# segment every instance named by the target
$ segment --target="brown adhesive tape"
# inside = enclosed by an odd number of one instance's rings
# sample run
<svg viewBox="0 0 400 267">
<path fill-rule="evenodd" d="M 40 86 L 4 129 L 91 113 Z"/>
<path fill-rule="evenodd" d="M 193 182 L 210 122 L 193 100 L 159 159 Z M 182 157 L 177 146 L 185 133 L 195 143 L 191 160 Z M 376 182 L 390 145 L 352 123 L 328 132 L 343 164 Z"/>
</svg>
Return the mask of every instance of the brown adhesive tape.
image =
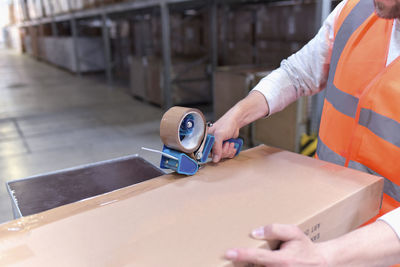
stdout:
<svg viewBox="0 0 400 267">
<path fill-rule="evenodd" d="M 192 108 L 188 108 L 176 106 L 169 109 L 163 116 L 160 125 L 160 137 L 162 141 L 167 147 L 180 151 L 187 153 L 194 153 L 201 144 L 203 140 L 206 125 L 206 121 L 204 116 L 200 110 Z M 181 124 L 186 116 L 190 114 L 194 115 L 194 127 L 191 135 L 181 140 L 179 135 L 179 131 Z"/>
</svg>

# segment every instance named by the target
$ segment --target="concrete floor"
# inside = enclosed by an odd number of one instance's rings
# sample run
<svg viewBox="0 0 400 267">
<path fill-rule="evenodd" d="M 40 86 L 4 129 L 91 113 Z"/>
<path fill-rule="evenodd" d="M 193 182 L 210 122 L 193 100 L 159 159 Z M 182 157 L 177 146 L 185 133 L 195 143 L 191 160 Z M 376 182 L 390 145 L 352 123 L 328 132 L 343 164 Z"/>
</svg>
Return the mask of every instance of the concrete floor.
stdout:
<svg viewBox="0 0 400 267">
<path fill-rule="evenodd" d="M 12 180 L 61 169 L 136 153 L 158 166 L 159 162 L 159 155 L 139 150 L 143 146 L 154 148 L 161 148 L 161 142 L 159 136 L 159 123 L 163 113 L 161 109 L 135 100 L 120 90 L 111 90 L 104 83 L 88 78 L 82 78 L 33 59 L 8 50 L 0 49 L 0 223 L 12 219 L 10 200 L 5 186 L 6 182 Z"/>
</svg>

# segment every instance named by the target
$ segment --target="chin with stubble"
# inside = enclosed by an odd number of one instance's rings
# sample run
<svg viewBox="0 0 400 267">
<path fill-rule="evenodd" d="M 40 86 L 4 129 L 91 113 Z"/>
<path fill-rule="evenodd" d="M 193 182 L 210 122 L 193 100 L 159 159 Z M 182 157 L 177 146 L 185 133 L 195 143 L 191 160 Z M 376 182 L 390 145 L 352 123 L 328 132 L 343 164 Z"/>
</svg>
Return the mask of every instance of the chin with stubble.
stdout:
<svg viewBox="0 0 400 267">
<path fill-rule="evenodd" d="M 375 11 L 378 16 L 385 19 L 391 19 L 400 18 L 400 0 L 372 0 L 374 1 Z M 367 1 L 365 0 L 359 0 L 362 1 Z"/>
</svg>

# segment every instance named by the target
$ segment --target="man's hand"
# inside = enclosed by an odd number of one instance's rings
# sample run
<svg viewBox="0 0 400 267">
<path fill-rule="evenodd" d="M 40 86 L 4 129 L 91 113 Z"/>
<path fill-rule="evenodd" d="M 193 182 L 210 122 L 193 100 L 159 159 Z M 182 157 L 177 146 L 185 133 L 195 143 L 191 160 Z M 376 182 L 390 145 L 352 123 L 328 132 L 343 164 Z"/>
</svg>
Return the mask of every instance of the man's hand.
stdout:
<svg viewBox="0 0 400 267">
<path fill-rule="evenodd" d="M 263 249 L 239 249 L 239 248 L 228 250 L 225 255 L 226 259 L 236 262 L 241 262 L 252 263 L 264 266 L 328 266 L 325 258 L 322 252 L 319 248 L 317 244 L 312 243 L 310 239 L 296 226 L 290 225 L 273 224 L 255 230 L 251 233 L 254 238 L 264 240 L 278 240 L 282 241 L 279 249 L 274 251 Z"/>
<path fill-rule="evenodd" d="M 377 221 L 371 224 L 353 231 L 338 238 L 319 243 L 312 243 L 310 239 L 296 226 L 275 224 L 257 229 L 252 232 L 252 236 L 257 239 L 266 240 L 278 240 L 282 241 L 279 249 L 273 251 L 262 249 L 234 249 L 228 250 L 225 254 L 226 259 L 236 262 L 247 262 L 267 266 L 342 266 L 363 267 L 367 266 L 374 267 L 390 266 L 400 263 L 400 242 L 398 237 L 391 226 L 382 221 Z M 400 212 L 399 208 L 392 212 Z"/>
<path fill-rule="evenodd" d="M 239 135 L 239 128 L 237 124 L 236 119 L 233 112 L 228 112 L 209 128 L 209 133 L 215 136 L 215 140 L 213 150 L 213 162 L 219 162 L 223 158 L 232 158 L 236 155 L 236 150 L 234 147 L 235 143 L 230 143 L 228 142 L 224 143 L 222 142 L 231 138 L 237 138 Z"/>
<path fill-rule="evenodd" d="M 244 126 L 256 120 L 265 116 L 269 113 L 269 107 L 263 95 L 257 91 L 253 91 L 245 98 L 239 102 L 224 115 L 209 129 L 209 133 L 215 136 L 215 141 L 212 152 L 213 156 L 213 162 L 218 162 L 223 158 L 233 158 L 236 153 L 236 149 L 234 147 L 234 143 L 227 143 L 223 144 L 223 142 L 231 138 L 237 138 L 239 134 L 239 129 Z"/>
</svg>

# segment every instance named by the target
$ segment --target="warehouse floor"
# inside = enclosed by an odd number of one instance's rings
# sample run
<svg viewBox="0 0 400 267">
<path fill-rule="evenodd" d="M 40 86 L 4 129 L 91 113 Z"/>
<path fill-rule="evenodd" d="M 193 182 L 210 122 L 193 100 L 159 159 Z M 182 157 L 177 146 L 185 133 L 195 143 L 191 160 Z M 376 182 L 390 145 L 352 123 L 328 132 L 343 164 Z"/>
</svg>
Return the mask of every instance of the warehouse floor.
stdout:
<svg viewBox="0 0 400 267">
<path fill-rule="evenodd" d="M 159 155 L 139 150 L 142 146 L 157 148 L 161 147 L 158 129 L 160 120 L 163 113 L 161 109 L 135 100 L 120 90 L 112 90 L 103 83 L 90 78 L 82 78 L 33 59 L 2 48 L 0 55 L 0 223 L 12 219 L 10 200 L 5 185 L 7 181 L 78 165 L 109 159 L 125 155 L 137 153 L 154 164 L 159 164 Z"/>
</svg>

